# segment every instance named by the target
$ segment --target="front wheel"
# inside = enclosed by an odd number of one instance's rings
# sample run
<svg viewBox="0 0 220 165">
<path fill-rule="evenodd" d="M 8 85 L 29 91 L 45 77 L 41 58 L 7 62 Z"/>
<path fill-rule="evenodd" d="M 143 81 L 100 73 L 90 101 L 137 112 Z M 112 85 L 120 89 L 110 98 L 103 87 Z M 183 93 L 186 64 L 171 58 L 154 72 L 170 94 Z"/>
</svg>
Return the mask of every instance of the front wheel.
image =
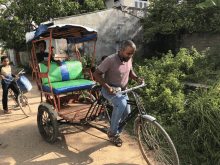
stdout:
<svg viewBox="0 0 220 165">
<path fill-rule="evenodd" d="M 19 94 L 18 97 L 18 103 L 20 107 L 23 112 L 27 117 L 30 116 L 31 112 L 31 109 L 29 105 L 28 100 L 26 96 L 22 94 Z"/>
<path fill-rule="evenodd" d="M 45 141 L 49 143 L 53 143 L 57 138 L 58 134 L 58 124 L 56 116 L 53 114 L 52 110 L 50 110 L 45 106 L 40 106 L 38 110 L 37 119 L 38 128 L 41 135 Z"/>
<path fill-rule="evenodd" d="M 151 121 L 147 119 L 142 119 L 138 122 L 137 127 L 137 134 L 139 146 L 142 153 L 146 161 L 149 165 L 179 165 L 179 161 L 177 153 L 174 145 L 171 139 L 164 129 L 155 121 Z"/>
</svg>

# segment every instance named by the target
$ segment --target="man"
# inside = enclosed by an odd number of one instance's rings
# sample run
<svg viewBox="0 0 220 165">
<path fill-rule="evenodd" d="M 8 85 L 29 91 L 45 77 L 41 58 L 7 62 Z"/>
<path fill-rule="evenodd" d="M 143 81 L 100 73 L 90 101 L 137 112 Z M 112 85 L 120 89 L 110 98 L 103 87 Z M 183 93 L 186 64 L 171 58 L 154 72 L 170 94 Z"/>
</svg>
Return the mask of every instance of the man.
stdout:
<svg viewBox="0 0 220 165">
<path fill-rule="evenodd" d="M 130 78 L 134 80 L 135 80 L 141 84 L 143 80 L 137 76 L 136 75 L 133 70 L 132 65 L 132 57 L 136 51 L 136 47 L 134 43 L 129 40 L 125 40 L 122 44 L 121 48 L 119 52 L 110 56 L 109 56 L 99 65 L 94 74 L 95 79 L 102 85 L 102 92 L 103 96 L 107 99 L 113 104 L 114 108 L 112 115 L 110 128 L 107 134 L 109 138 L 115 145 L 120 147 L 122 145 L 122 141 L 119 137 L 122 132 L 124 128 L 120 130 L 118 130 L 119 124 L 122 119 L 123 121 L 123 118 L 127 117 L 130 112 L 130 107 L 127 103 L 128 98 L 127 94 L 124 94 L 120 96 L 116 96 L 114 93 L 116 92 L 117 87 L 119 87 L 123 90 L 127 89 L 129 77 Z M 103 79 L 102 75 L 105 74 L 105 75 Z"/>
<path fill-rule="evenodd" d="M 48 58 L 48 53 L 45 52 L 46 48 L 46 42 L 44 40 L 40 40 L 42 41 L 38 41 L 37 44 L 36 42 L 37 48 L 40 52 L 36 54 L 38 63 L 44 63 L 45 66 L 48 66 L 48 62 L 49 56 Z M 61 66 L 63 64 L 58 60 L 54 60 L 53 56 L 55 56 L 55 51 L 54 46 L 51 51 L 51 55 L 50 62 L 55 62 L 59 65 L 57 66 Z"/>
</svg>

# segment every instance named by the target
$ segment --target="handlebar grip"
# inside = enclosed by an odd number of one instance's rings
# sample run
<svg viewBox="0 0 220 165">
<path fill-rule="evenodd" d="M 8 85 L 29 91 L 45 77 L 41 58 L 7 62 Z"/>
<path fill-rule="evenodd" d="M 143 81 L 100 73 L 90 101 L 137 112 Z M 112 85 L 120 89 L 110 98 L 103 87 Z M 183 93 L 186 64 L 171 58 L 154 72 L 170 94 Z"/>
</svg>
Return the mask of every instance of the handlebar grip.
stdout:
<svg viewBox="0 0 220 165">
<path fill-rule="evenodd" d="M 145 81 L 144 83 L 144 80 L 142 84 L 135 87 L 130 88 L 126 90 L 117 92 L 114 94 L 118 95 L 129 92 L 133 90 L 137 89 L 141 87 L 146 86 Z"/>
</svg>

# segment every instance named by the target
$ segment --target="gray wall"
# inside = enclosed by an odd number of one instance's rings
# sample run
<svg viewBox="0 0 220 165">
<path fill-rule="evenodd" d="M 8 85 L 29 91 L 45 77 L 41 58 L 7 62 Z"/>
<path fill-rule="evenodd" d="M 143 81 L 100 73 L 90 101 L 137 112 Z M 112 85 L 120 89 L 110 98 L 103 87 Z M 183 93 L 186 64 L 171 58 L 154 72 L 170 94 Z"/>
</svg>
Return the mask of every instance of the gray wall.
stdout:
<svg viewBox="0 0 220 165">
<path fill-rule="evenodd" d="M 180 48 L 186 48 L 190 49 L 192 46 L 196 48 L 198 52 L 200 52 L 204 50 L 208 47 L 212 48 L 213 47 L 220 45 L 220 35 L 218 34 L 186 34 L 181 37 L 180 46 Z"/>
<path fill-rule="evenodd" d="M 100 60 L 102 56 L 106 55 L 110 55 L 116 52 L 116 42 L 120 40 L 120 41 L 128 39 L 136 40 L 142 36 L 143 32 L 142 28 L 139 24 L 140 19 L 136 17 L 116 9 L 111 8 L 111 9 L 104 10 L 96 12 L 85 14 L 68 17 L 62 18 L 54 19 L 54 24 L 77 24 L 89 27 L 98 31 L 98 37 L 96 49 L 96 60 Z M 61 56 L 66 55 L 67 45 L 65 46 L 64 40 L 57 40 L 57 51 Z M 82 44 L 79 46 L 84 54 L 92 54 L 94 42 Z M 74 59 L 75 54 L 73 50 L 74 50 L 73 46 L 69 44 L 69 48 L 73 48 L 70 52 L 70 56 Z"/>
</svg>

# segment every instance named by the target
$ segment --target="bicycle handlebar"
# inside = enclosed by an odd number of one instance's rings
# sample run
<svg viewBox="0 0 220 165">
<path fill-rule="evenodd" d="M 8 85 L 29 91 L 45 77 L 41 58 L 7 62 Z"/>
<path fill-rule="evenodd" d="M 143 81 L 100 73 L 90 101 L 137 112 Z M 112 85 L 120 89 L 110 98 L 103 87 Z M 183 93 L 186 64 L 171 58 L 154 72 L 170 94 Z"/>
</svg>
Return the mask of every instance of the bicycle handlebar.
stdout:
<svg viewBox="0 0 220 165">
<path fill-rule="evenodd" d="M 115 94 L 118 95 L 129 92 L 136 89 L 140 88 L 147 85 L 148 84 L 145 84 L 144 80 L 142 84 L 135 87 L 130 88 L 123 91 L 116 92 Z"/>
<path fill-rule="evenodd" d="M 24 74 L 25 73 L 23 68 L 17 75 Z M 17 78 L 12 78 L 12 80 L 5 78 L 4 77 L 5 80 L 9 81 L 13 81 Z"/>
</svg>

